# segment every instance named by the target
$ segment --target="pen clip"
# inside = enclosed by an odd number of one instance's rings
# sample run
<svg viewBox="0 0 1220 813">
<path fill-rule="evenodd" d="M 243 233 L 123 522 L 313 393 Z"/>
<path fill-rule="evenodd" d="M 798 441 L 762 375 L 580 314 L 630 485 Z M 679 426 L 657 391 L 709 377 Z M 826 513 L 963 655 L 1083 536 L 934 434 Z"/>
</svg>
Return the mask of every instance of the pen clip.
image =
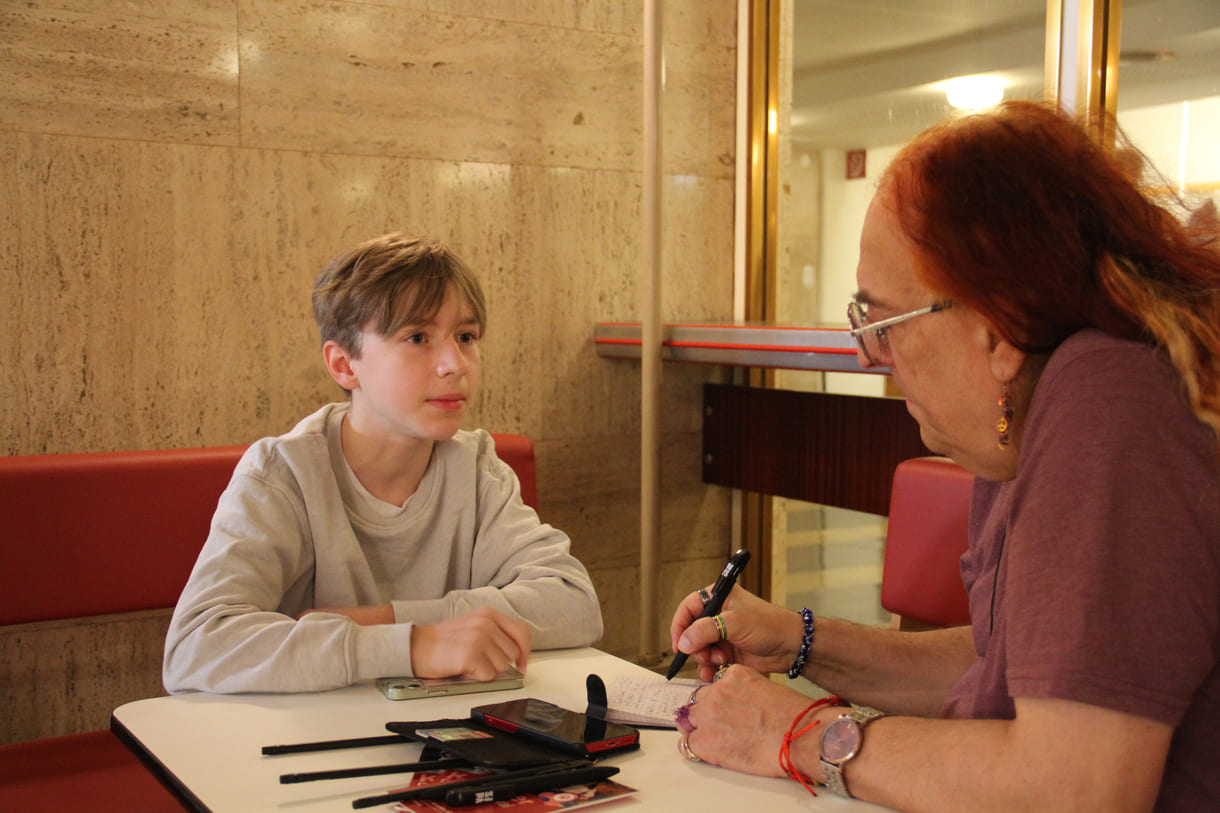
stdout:
<svg viewBox="0 0 1220 813">
<path fill-rule="evenodd" d="M 750 551 L 743 549 L 739 549 L 729 560 L 726 565 L 721 574 L 721 579 L 731 579 L 736 577 L 748 562 L 751 556 Z"/>
</svg>

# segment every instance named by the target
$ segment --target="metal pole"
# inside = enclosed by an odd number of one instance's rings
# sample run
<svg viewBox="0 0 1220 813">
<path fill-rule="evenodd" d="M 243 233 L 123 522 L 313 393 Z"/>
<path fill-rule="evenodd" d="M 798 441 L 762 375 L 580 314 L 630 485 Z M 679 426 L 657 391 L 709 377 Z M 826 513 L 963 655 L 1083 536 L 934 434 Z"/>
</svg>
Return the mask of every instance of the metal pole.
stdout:
<svg viewBox="0 0 1220 813">
<path fill-rule="evenodd" d="M 658 555 L 661 526 L 660 509 L 660 453 L 661 311 L 662 224 L 661 107 L 664 84 L 662 45 L 662 0 L 645 0 L 644 37 L 644 75 L 642 212 L 643 228 L 643 289 L 641 369 L 641 508 L 640 567 L 640 655 L 642 663 L 652 664 L 660 661 L 658 602 Z"/>
</svg>

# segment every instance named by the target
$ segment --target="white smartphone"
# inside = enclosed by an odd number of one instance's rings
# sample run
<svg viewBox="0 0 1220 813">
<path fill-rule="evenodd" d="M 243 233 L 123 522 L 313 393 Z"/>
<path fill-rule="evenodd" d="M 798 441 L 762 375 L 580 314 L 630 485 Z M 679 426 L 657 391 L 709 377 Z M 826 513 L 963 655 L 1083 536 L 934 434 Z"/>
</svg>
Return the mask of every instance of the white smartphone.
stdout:
<svg viewBox="0 0 1220 813">
<path fill-rule="evenodd" d="M 389 700 L 402 700 L 514 689 L 523 687 L 524 677 L 516 668 L 511 666 L 489 681 L 481 681 L 459 676 L 443 678 L 389 677 L 379 678 L 376 682 L 378 688 Z"/>
</svg>

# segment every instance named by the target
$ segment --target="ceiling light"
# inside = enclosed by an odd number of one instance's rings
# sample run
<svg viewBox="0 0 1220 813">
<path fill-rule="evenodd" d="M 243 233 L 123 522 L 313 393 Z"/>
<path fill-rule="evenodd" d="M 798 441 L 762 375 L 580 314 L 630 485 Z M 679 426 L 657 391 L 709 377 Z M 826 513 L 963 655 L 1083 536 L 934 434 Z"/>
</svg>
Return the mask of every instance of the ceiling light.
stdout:
<svg viewBox="0 0 1220 813">
<path fill-rule="evenodd" d="M 954 78 L 940 83 L 939 87 L 945 91 L 948 103 L 955 108 L 970 110 L 977 110 L 992 106 L 1002 101 L 1006 82 L 998 77 L 982 75 L 974 75 Z"/>
</svg>

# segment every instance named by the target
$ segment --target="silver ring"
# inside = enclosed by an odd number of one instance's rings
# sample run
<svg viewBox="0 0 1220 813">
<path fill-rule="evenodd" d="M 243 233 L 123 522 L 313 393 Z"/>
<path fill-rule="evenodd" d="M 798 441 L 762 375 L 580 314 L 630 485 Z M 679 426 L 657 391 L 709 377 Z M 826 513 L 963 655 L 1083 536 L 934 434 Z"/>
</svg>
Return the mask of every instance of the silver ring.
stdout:
<svg viewBox="0 0 1220 813">
<path fill-rule="evenodd" d="M 704 762 L 701 758 L 693 752 L 689 744 L 689 734 L 684 734 L 678 744 L 679 750 L 686 759 L 693 762 Z"/>
<path fill-rule="evenodd" d="M 724 664 L 724 665 L 719 666 L 713 678 L 713 682 L 717 682 L 722 679 L 729 668 L 730 668 L 731 664 Z"/>
<path fill-rule="evenodd" d="M 696 703 L 696 699 L 697 693 L 707 684 L 701 684 L 703 685 L 696 686 L 689 697 L 688 701 L 688 705 L 693 705 Z"/>
<path fill-rule="evenodd" d="M 705 587 L 698 590 L 698 595 L 699 595 L 703 604 L 705 605 L 711 600 L 711 596 Z"/>
</svg>

